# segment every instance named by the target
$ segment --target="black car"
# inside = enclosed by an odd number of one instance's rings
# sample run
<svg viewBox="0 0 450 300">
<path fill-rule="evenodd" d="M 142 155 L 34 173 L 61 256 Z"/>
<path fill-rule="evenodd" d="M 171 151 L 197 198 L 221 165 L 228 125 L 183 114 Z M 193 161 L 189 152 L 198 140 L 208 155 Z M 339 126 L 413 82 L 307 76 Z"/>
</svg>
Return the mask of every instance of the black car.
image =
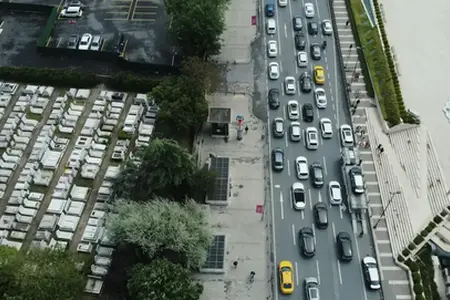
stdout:
<svg viewBox="0 0 450 300">
<path fill-rule="evenodd" d="M 306 42 L 303 38 L 303 35 L 298 33 L 294 36 L 294 41 L 296 49 L 299 50 L 304 50 L 306 46 Z"/>
<path fill-rule="evenodd" d="M 273 17 L 275 13 L 275 8 L 274 4 L 266 4 L 265 7 L 265 13 L 266 17 Z"/>
<path fill-rule="evenodd" d="M 284 136 L 285 132 L 284 125 L 284 120 L 281 118 L 275 118 L 273 121 L 272 125 L 273 133 L 274 137 L 279 138 L 285 137 Z"/>
<path fill-rule="evenodd" d="M 320 163 L 318 162 L 314 162 L 311 166 L 311 172 L 310 170 L 311 175 L 312 183 L 314 187 L 319 188 L 323 187 L 324 183 L 324 178 L 323 169 Z"/>
<path fill-rule="evenodd" d="M 269 107 L 272 109 L 278 109 L 280 105 L 280 101 L 279 97 L 280 93 L 279 89 L 275 88 L 273 88 L 269 90 L 268 95 L 268 99 Z"/>
<path fill-rule="evenodd" d="M 353 257 L 352 242 L 351 238 L 349 233 L 345 232 L 339 232 L 336 238 L 338 255 L 339 256 L 339 260 L 344 261 L 351 261 Z"/>
<path fill-rule="evenodd" d="M 299 232 L 299 240 L 300 250 L 302 254 L 306 257 L 310 258 L 314 256 L 315 254 L 315 250 L 314 233 L 312 228 L 308 227 L 303 227 Z"/>
<path fill-rule="evenodd" d="M 310 75 L 306 72 L 304 72 L 299 78 L 301 90 L 306 93 L 310 93 L 312 89 L 312 79 Z"/>
<path fill-rule="evenodd" d="M 318 23 L 314 22 L 308 22 L 308 32 L 309 34 L 314 36 L 318 34 L 319 28 L 319 27 Z"/>
<path fill-rule="evenodd" d="M 326 229 L 328 226 L 328 210 L 327 205 L 322 202 L 318 203 L 314 206 L 314 215 L 315 221 L 317 228 L 322 229 Z"/>
<path fill-rule="evenodd" d="M 321 48 L 319 44 L 315 43 L 312 43 L 310 47 L 311 56 L 313 60 L 320 60 L 321 58 Z"/>
<path fill-rule="evenodd" d="M 67 48 L 70 49 L 77 49 L 79 41 L 79 36 L 77 35 L 71 35 L 68 40 Z"/>
<path fill-rule="evenodd" d="M 282 149 L 280 148 L 276 148 L 272 150 L 272 167 L 274 171 L 281 172 L 284 168 L 284 153 Z"/>
<path fill-rule="evenodd" d="M 300 16 L 295 16 L 293 19 L 293 30 L 296 31 L 302 31 L 303 28 L 302 19 Z"/>
<path fill-rule="evenodd" d="M 120 32 L 116 32 L 114 36 L 112 42 L 113 42 L 113 46 L 112 47 L 114 52 L 118 55 L 122 55 L 125 45 L 125 39 L 124 35 Z"/>
<path fill-rule="evenodd" d="M 302 109 L 302 113 L 304 122 L 313 122 L 314 118 L 314 112 L 313 105 L 308 103 L 307 103 L 303 105 Z"/>
</svg>

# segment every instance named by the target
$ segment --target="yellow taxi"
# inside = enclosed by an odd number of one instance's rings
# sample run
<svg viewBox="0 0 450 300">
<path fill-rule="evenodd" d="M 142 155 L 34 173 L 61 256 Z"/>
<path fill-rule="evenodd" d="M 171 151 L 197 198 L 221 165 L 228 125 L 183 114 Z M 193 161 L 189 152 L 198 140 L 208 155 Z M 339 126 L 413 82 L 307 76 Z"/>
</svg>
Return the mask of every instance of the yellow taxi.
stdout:
<svg viewBox="0 0 450 300">
<path fill-rule="evenodd" d="M 315 66 L 314 69 L 314 80 L 316 84 L 318 84 L 323 85 L 325 82 L 325 71 L 323 67 L 321 66 Z"/>
<path fill-rule="evenodd" d="M 289 261 L 282 261 L 279 263 L 279 267 L 278 269 L 279 273 L 280 289 L 282 294 L 292 294 L 294 290 L 293 267 L 291 262 Z"/>
</svg>

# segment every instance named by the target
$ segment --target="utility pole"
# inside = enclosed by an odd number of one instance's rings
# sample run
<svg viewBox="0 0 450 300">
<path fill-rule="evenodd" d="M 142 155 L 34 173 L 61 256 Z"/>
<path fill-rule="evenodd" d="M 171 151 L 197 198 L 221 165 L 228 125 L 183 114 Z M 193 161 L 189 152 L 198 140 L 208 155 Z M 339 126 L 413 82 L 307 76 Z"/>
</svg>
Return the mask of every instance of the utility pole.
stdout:
<svg viewBox="0 0 450 300">
<path fill-rule="evenodd" d="M 388 203 L 385 208 L 384 207 L 382 213 L 377 221 L 373 227 L 373 229 L 376 229 L 379 223 L 384 216 L 386 211 L 389 207 L 393 201 L 394 196 L 397 195 L 401 194 L 401 191 L 398 191 L 394 192 L 390 192 L 391 196 L 388 202 Z"/>
</svg>

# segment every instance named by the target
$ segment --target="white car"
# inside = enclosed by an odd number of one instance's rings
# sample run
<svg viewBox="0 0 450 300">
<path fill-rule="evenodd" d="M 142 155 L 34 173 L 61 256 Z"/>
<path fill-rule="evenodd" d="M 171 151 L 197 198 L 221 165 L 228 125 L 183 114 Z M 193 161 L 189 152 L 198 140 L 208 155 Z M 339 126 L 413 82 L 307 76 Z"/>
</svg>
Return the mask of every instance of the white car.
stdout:
<svg viewBox="0 0 450 300">
<path fill-rule="evenodd" d="M 329 200 L 332 205 L 340 205 L 342 202 L 342 196 L 341 187 L 338 181 L 330 181 L 329 184 Z"/>
<path fill-rule="evenodd" d="M 362 263 L 363 272 L 365 279 L 368 284 L 369 288 L 372 290 L 377 290 L 381 288 L 380 282 L 380 278 L 376 260 L 373 257 L 367 256 L 363 258 Z"/>
<path fill-rule="evenodd" d="M 278 0 L 278 3 L 280 7 L 286 7 L 288 3 L 288 1 L 286 0 Z"/>
<path fill-rule="evenodd" d="M 307 149 L 312 150 L 317 150 L 319 145 L 319 141 L 317 129 L 314 127 L 308 127 L 306 130 L 306 145 Z"/>
<path fill-rule="evenodd" d="M 322 136 L 324 139 L 328 139 L 332 138 L 333 134 L 333 129 L 331 120 L 327 118 L 322 118 L 320 121 L 320 127 Z"/>
<path fill-rule="evenodd" d="M 297 178 L 301 180 L 305 180 L 309 178 L 309 170 L 307 158 L 302 156 L 300 156 L 296 158 L 296 164 Z"/>
<path fill-rule="evenodd" d="M 300 123 L 298 122 L 291 122 L 290 127 L 290 138 L 292 142 L 299 142 L 301 139 L 301 130 Z"/>
<path fill-rule="evenodd" d="M 332 24 L 330 20 L 323 20 L 322 25 L 322 30 L 324 35 L 332 35 L 332 30 L 333 32 L 332 25 Z"/>
<path fill-rule="evenodd" d="M 93 36 L 92 42 L 90 48 L 90 50 L 95 51 L 100 51 L 101 48 L 103 44 L 103 38 L 101 36 L 97 35 L 95 36 Z"/>
<path fill-rule="evenodd" d="M 293 204 L 294 209 L 297 210 L 304 210 L 306 206 L 306 200 L 305 189 L 303 184 L 299 182 L 295 182 L 292 186 L 291 191 L 291 196 Z"/>
<path fill-rule="evenodd" d="M 299 118 L 299 105 L 297 101 L 295 100 L 290 100 L 289 102 L 288 100 L 287 108 L 288 118 L 291 120 L 298 120 Z"/>
<path fill-rule="evenodd" d="M 315 95 L 316 106 L 320 109 L 325 109 L 327 106 L 327 99 L 325 90 L 322 88 L 316 88 L 314 93 Z"/>
<path fill-rule="evenodd" d="M 305 7 L 304 8 L 305 12 L 305 16 L 308 18 L 313 18 L 315 14 L 314 5 L 311 3 L 305 3 Z"/>
<path fill-rule="evenodd" d="M 78 48 L 78 50 L 88 50 L 91 44 L 93 37 L 91 34 L 87 33 L 86 33 L 81 37 L 80 42 Z"/>
<path fill-rule="evenodd" d="M 354 145 L 354 140 L 352 130 L 350 126 L 346 124 L 340 126 L 340 133 L 342 146 L 346 147 L 344 146 L 350 147 Z"/>
<path fill-rule="evenodd" d="M 305 68 L 308 66 L 308 56 L 306 52 L 298 52 L 297 57 L 297 61 L 298 67 Z"/>
<path fill-rule="evenodd" d="M 267 51 L 268 51 L 268 55 L 270 58 L 274 58 L 277 57 L 278 52 L 277 48 L 277 42 L 272 40 L 268 42 Z"/>
<path fill-rule="evenodd" d="M 266 26 L 267 34 L 275 34 L 276 32 L 276 23 L 275 19 L 271 18 L 268 18 L 266 22 Z"/>
<path fill-rule="evenodd" d="M 62 18 L 78 18 L 82 17 L 83 13 L 83 11 L 81 7 L 79 6 L 69 6 L 61 11 L 60 16 Z"/>
<path fill-rule="evenodd" d="M 290 76 L 289 76 L 285 78 L 285 93 L 288 95 L 295 95 L 296 93 L 296 80 L 294 77 Z"/>
<path fill-rule="evenodd" d="M 276 62 L 271 62 L 269 65 L 268 70 L 269 74 L 269 78 L 272 80 L 276 80 L 278 79 L 280 75 L 279 64 Z"/>
</svg>

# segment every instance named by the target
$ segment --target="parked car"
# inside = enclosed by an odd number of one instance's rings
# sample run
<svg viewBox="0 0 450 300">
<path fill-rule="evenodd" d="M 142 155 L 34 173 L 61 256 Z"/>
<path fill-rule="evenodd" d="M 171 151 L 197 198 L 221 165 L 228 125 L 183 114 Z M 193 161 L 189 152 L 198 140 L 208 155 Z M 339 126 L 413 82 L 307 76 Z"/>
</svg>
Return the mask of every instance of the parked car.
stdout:
<svg viewBox="0 0 450 300">
<path fill-rule="evenodd" d="M 302 18 L 300 16 L 297 16 L 293 17 L 293 30 L 296 31 L 300 31 L 303 29 Z"/>
<path fill-rule="evenodd" d="M 81 38 L 79 43 L 78 50 L 88 50 L 92 42 L 92 40 L 93 36 L 91 34 L 87 33 L 85 33 Z"/>
<path fill-rule="evenodd" d="M 83 13 L 83 11 L 81 7 L 79 6 L 70 6 L 68 7 L 63 9 L 60 14 L 59 17 L 64 18 L 78 18 L 82 17 Z"/>
<path fill-rule="evenodd" d="M 275 109 L 279 108 L 280 104 L 280 98 L 279 100 L 280 93 L 279 89 L 275 88 L 273 88 L 269 90 L 268 95 L 268 100 L 269 106 L 271 109 Z"/>
<path fill-rule="evenodd" d="M 351 126 L 346 124 L 344 124 L 340 126 L 340 130 L 341 142 L 342 146 L 346 147 L 350 147 L 353 146 L 354 142 L 353 134 Z"/>
<path fill-rule="evenodd" d="M 284 124 L 284 120 L 281 118 L 275 118 L 273 121 L 272 128 L 273 126 L 273 132 L 274 136 L 278 138 L 282 138 L 283 137 L 285 133 Z"/>
<path fill-rule="evenodd" d="M 332 35 L 332 30 L 333 32 L 332 25 L 332 24 L 330 20 L 323 20 L 322 23 L 322 30 L 324 35 Z"/>
<path fill-rule="evenodd" d="M 277 41 L 272 40 L 268 42 L 268 43 L 267 49 L 268 57 L 273 58 L 277 57 L 278 51 Z"/>
<path fill-rule="evenodd" d="M 268 69 L 269 77 L 271 80 L 275 80 L 279 78 L 280 74 L 279 65 L 277 62 L 271 62 L 269 65 Z"/>
<path fill-rule="evenodd" d="M 92 41 L 90 48 L 90 50 L 95 51 L 100 51 L 101 48 L 103 44 L 103 38 L 101 36 L 97 35 L 95 36 L 93 36 Z"/>
<path fill-rule="evenodd" d="M 319 282 L 317 278 L 313 277 L 306 277 L 304 283 L 305 295 L 307 300 L 320 300 L 319 286 Z"/>
<path fill-rule="evenodd" d="M 68 43 L 67 48 L 70 49 L 77 49 L 79 41 L 79 36 L 75 34 L 73 35 L 71 35 L 68 39 Z"/>
<path fill-rule="evenodd" d="M 362 269 L 366 283 L 368 288 L 372 290 L 378 290 L 381 288 L 380 281 L 380 277 L 378 268 L 377 263 L 375 258 L 368 256 L 367 256 L 362 259 Z"/>
</svg>

